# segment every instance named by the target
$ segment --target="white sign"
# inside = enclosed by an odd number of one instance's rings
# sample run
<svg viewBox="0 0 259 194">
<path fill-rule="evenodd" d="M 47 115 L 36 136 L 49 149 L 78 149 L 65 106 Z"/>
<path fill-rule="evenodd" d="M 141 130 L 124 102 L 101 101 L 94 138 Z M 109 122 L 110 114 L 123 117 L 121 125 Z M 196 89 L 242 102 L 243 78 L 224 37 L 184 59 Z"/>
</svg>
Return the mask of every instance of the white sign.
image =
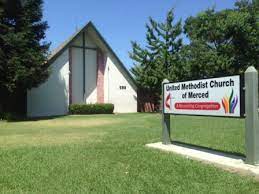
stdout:
<svg viewBox="0 0 259 194">
<path fill-rule="evenodd" d="M 232 76 L 191 81 L 174 83 L 167 83 L 163 85 L 164 97 L 163 95 L 164 109 L 164 113 L 178 114 L 197 115 L 225 116 L 240 117 L 240 76 L 238 75 L 236 76 Z"/>
</svg>

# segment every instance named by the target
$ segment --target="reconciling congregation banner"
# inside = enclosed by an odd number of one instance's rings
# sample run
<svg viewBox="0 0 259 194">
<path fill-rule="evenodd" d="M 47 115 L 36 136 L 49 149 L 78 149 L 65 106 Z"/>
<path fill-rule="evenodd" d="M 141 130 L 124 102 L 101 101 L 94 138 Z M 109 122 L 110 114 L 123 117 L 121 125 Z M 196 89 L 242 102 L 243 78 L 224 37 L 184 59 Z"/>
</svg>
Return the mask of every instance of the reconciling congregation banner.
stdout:
<svg viewBox="0 0 259 194">
<path fill-rule="evenodd" d="M 163 85 L 163 91 L 164 113 L 175 114 L 200 115 L 223 116 L 241 117 L 240 102 L 240 75 L 235 75 L 237 76 L 232 76 L 199 80 L 190 81 L 174 83 L 167 83 Z"/>
</svg>

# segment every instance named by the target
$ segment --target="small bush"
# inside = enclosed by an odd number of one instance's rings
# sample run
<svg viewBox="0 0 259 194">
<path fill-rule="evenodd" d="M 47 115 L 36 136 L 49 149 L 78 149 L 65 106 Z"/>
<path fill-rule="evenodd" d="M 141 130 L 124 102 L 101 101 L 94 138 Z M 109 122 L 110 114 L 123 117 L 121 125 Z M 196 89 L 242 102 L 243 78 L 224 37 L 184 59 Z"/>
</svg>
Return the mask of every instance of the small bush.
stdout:
<svg viewBox="0 0 259 194">
<path fill-rule="evenodd" d="M 4 120 L 4 113 L 0 112 L 0 120 Z"/>
<path fill-rule="evenodd" d="M 0 113 L 0 120 L 5 120 L 10 122 L 13 121 L 20 121 L 25 120 L 25 116 L 21 115 L 22 114 L 8 112 L 6 113 Z"/>
<path fill-rule="evenodd" d="M 108 104 L 109 103 L 105 104 L 73 104 L 69 106 L 69 113 L 72 114 L 112 114 L 114 109 L 114 105 L 112 104 Z"/>
</svg>

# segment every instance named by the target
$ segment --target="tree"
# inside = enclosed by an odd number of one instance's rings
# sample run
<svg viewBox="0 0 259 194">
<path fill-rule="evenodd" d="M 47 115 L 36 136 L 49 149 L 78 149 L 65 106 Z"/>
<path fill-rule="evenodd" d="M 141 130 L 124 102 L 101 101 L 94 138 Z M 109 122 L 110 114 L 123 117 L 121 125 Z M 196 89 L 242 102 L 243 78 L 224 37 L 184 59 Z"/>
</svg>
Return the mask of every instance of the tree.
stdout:
<svg viewBox="0 0 259 194">
<path fill-rule="evenodd" d="M 48 64 L 46 63 L 48 55 L 49 43 L 44 42 L 45 36 L 45 31 L 48 27 L 47 22 L 42 21 L 42 0 L 9 0 L 7 1 L 1 1 L 0 18 L 0 93 L 1 103 L 5 111 L 17 111 L 17 103 L 25 103 L 19 101 L 20 97 L 26 95 L 26 90 L 39 85 L 46 80 L 49 74 Z"/>
<path fill-rule="evenodd" d="M 191 77 L 197 78 L 201 78 L 205 76 L 220 76 L 230 74 L 243 73 L 248 66 L 252 65 L 258 68 L 259 38 L 259 26 L 257 18 L 258 8 L 255 1 L 242 0 L 237 2 L 235 9 L 228 9 L 216 12 L 214 9 L 208 9 L 207 11 L 199 13 L 196 17 L 190 17 L 185 21 L 184 30 L 191 42 L 186 48 L 185 54 L 187 54 L 185 61 L 191 69 L 197 71 L 191 71 L 192 73 Z"/>
<path fill-rule="evenodd" d="M 149 23 L 146 24 L 147 33 L 146 34 L 146 40 L 147 44 L 144 49 L 137 42 L 132 42 L 132 51 L 130 55 L 134 62 L 134 66 L 131 70 L 134 76 L 139 87 L 143 89 L 147 89 L 153 92 L 157 95 L 160 95 L 161 89 L 161 83 L 164 78 L 167 78 L 175 81 L 179 79 L 180 74 L 179 74 L 181 66 L 179 55 L 182 45 L 182 40 L 180 36 L 182 32 L 181 20 L 174 24 L 174 17 L 173 10 L 171 10 L 167 13 L 166 22 L 158 22 L 150 17 L 149 19 Z"/>
</svg>

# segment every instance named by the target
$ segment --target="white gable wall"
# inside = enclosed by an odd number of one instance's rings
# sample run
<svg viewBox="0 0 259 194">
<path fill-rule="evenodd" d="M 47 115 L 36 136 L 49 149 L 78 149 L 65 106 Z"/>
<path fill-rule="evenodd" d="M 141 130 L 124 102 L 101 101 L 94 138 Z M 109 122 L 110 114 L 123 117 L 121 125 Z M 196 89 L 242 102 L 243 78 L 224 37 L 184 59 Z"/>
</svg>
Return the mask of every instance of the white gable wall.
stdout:
<svg viewBox="0 0 259 194">
<path fill-rule="evenodd" d="M 51 65 L 51 72 L 50 76 L 45 83 L 41 84 L 38 88 L 33 88 L 27 92 L 27 116 L 32 117 L 48 116 L 55 115 L 64 115 L 68 113 L 69 95 L 68 91 L 69 89 L 69 69 L 68 50 L 65 50 Z"/>
<path fill-rule="evenodd" d="M 133 112 L 137 112 L 137 97 L 136 88 L 134 88 L 132 83 L 129 83 L 131 82 L 125 78 L 128 78 L 129 80 L 128 75 L 127 76 L 125 70 L 122 69 L 118 63 L 120 63 L 110 54 L 108 54 L 107 57 L 104 79 L 104 98 L 105 102 L 114 104 L 115 110 L 114 108 L 114 112 L 122 113 Z M 120 86 L 126 86 L 126 89 L 120 89 Z"/>
</svg>

